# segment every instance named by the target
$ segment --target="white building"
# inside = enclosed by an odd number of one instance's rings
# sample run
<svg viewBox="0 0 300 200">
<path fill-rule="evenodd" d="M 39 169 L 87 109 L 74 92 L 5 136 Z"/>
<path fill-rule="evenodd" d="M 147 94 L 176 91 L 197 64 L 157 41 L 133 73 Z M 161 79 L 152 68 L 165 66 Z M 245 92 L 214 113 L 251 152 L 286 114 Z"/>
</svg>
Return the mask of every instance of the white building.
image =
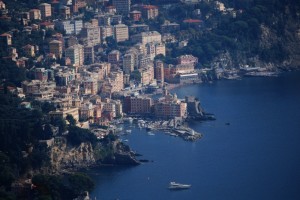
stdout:
<svg viewBox="0 0 300 200">
<path fill-rule="evenodd" d="M 148 32 L 143 32 L 139 34 L 134 35 L 132 36 L 132 40 L 135 42 L 144 44 L 145 45 L 146 43 L 157 42 L 161 42 L 161 34 L 159 32 L 155 31 L 150 31 Z"/>
<path fill-rule="evenodd" d="M 77 20 L 69 21 L 71 20 L 67 20 L 65 21 L 57 21 L 55 22 L 55 26 L 58 30 L 63 31 L 68 35 L 73 34 L 79 34 L 83 27 L 83 21 L 81 20 Z"/>
<path fill-rule="evenodd" d="M 117 42 L 125 41 L 129 39 L 128 26 L 124 24 L 118 24 L 114 26 L 114 37 Z"/>
<path fill-rule="evenodd" d="M 88 45 L 93 45 L 100 44 L 101 40 L 99 39 L 101 39 L 100 34 L 100 28 L 98 27 L 89 26 L 82 28 L 81 32 L 81 36 L 86 39 Z"/>
<path fill-rule="evenodd" d="M 83 46 L 78 44 L 76 45 L 74 45 L 70 47 L 65 50 L 65 56 L 66 58 L 70 58 L 72 64 L 78 66 L 79 66 L 83 65 L 84 61 L 84 53 Z"/>
</svg>

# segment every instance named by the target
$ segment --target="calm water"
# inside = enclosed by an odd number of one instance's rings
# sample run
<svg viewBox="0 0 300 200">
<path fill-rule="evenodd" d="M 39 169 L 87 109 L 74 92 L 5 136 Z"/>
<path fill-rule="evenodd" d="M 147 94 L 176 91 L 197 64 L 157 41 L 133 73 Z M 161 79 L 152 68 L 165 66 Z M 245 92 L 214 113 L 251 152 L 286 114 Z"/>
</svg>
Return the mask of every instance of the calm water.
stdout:
<svg viewBox="0 0 300 200">
<path fill-rule="evenodd" d="M 119 199 L 124 200 L 176 199 L 235 200 L 260 199 L 267 200 L 300 199 L 300 72 L 283 74 L 279 77 L 265 78 L 249 78 L 238 81 L 219 81 L 213 84 L 188 86 L 174 90 L 178 96 L 193 95 L 199 97 L 206 111 L 216 114 L 217 121 L 190 123 L 191 127 L 204 134 L 202 139 L 193 143 L 157 132 L 154 136 L 147 135 L 146 131 L 133 128 L 132 134 L 126 137 L 132 149 L 142 154 L 144 159 L 148 159 L 154 161 L 135 167 L 121 167 L 105 168 L 91 174 L 96 182 L 96 187 L 91 196 L 103 200 Z M 171 191 L 166 188 L 170 181 L 192 184 L 192 189 L 181 191 Z M 225 125 L 228 121 L 231 125 Z"/>
</svg>

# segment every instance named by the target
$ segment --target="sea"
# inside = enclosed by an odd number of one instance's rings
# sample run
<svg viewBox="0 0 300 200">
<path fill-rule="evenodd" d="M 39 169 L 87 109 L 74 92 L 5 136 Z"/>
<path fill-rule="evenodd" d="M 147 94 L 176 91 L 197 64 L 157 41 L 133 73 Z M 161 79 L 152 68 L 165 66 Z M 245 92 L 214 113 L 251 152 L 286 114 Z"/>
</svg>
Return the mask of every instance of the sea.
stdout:
<svg viewBox="0 0 300 200">
<path fill-rule="evenodd" d="M 194 142 L 185 141 L 181 138 L 168 135 L 161 132 L 153 132 L 153 135 L 133 124 L 125 124 L 125 129 L 131 129 L 132 133 L 122 137 L 135 152 L 143 155 L 138 159 L 145 159 L 150 161 L 134 167 L 123 166 L 105 167 L 88 172 L 96 183 L 96 188 L 90 193 L 91 199 L 104 200 L 252 200 L 300 200 L 300 72 L 288 72 L 275 77 L 251 77 L 240 80 L 221 80 L 209 83 L 184 86 L 170 91 L 177 94 L 180 99 L 188 95 L 192 95 L 199 98 L 203 107 L 206 111 L 215 115 L 216 121 L 194 121 L 189 123 L 190 127 L 203 134 L 202 138 Z M 175 191 L 169 190 L 168 186 L 170 181 L 193 185 L 190 189 Z"/>
</svg>

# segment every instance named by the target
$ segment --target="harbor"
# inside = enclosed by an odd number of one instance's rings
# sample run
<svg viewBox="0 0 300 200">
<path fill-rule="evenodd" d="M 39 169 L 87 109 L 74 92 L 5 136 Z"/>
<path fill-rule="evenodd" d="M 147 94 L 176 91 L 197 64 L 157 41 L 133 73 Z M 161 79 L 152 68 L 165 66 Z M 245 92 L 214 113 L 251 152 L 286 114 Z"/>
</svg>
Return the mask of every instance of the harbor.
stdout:
<svg viewBox="0 0 300 200">
<path fill-rule="evenodd" d="M 109 131 L 114 131 L 112 132 L 119 136 L 124 135 L 126 135 L 131 133 L 130 127 L 137 127 L 140 129 L 145 129 L 148 133 L 148 135 L 152 135 L 152 136 L 158 133 L 164 133 L 170 136 L 179 137 L 187 141 L 195 141 L 201 138 L 203 134 L 196 131 L 189 127 L 188 126 L 185 122 L 178 120 L 173 119 L 167 120 L 153 120 L 137 118 L 124 118 L 126 119 L 115 121 L 111 127 L 110 127 Z M 124 130 L 125 128 L 126 126 L 126 130 Z"/>
</svg>

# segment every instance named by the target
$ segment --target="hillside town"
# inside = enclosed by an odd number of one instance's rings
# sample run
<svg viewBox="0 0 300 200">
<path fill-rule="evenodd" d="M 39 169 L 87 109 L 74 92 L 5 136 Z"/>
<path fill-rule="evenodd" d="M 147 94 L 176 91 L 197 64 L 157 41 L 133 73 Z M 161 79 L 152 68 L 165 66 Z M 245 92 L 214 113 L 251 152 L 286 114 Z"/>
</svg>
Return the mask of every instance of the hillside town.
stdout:
<svg viewBox="0 0 300 200">
<path fill-rule="evenodd" d="M 177 41 L 172 32 L 180 30 L 180 25 L 166 20 L 159 28 L 160 31 L 150 29 L 148 24 L 143 22 L 150 22 L 159 16 L 159 7 L 155 5 L 136 4 L 132 5 L 130 0 L 96 1 L 73 0 L 69 1 L 53 1 L 46 3 L 41 3 L 35 8 L 18 14 L 11 12 L 3 1 L 0 1 L 1 16 L 2 20 L 16 20 L 20 25 L 20 29 L 13 29 L 0 35 L 1 46 L 5 48 L 8 54 L 4 59 L 13 61 L 18 67 L 26 69 L 29 78 L 22 82 L 20 87 L 13 87 L 9 89 L 23 99 L 22 105 L 29 109 L 34 108 L 33 101 L 51 105 L 53 109 L 48 113 L 49 119 L 66 118 L 69 114 L 75 119 L 78 126 L 86 128 L 101 126 L 109 127 L 114 119 L 118 119 L 124 116 L 147 117 L 153 117 L 167 120 L 177 118 L 186 119 L 188 115 L 187 102 L 183 99 L 178 99 L 176 94 L 172 95 L 168 90 L 181 84 L 190 83 L 198 83 L 208 79 L 208 74 L 212 69 L 198 68 L 199 62 L 197 57 L 187 54 L 178 56 L 171 65 L 162 60 L 166 55 L 166 44 L 175 42 L 180 46 L 186 46 L 188 41 L 184 40 Z M 182 22 L 197 27 L 201 27 L 201 19 L 187 19 Z M 215 5 L 220 12 L 225 12 L 224 4 L 216 0 Z M 18 46 L 15 41 L 21 38 L 31 38 L 26 40 L 24 46 Z M 163 98 L 155 99 L 150 94 L 163 94 Z M 34 34 L 37 40 L 31 39 Z M 86 13 L 90 15 L 87 20 Z M 229 9 L 230 13 L 235 12 Z"/>
<path fill-rule="evenodd" d="M 214 114 L 208 113 L 202 107 L 199 98 L 193 94 L 183 97 L 175 93 L 173 89 L 189 84 L 210 84 L 219 79 L 234 80 L 249 76 L 277 76 L 279 72 L 297 69 L 300 64 L 300 17 L 299 6 L 295 0 L 280 1 L 236 0 L 125 0 L 0 0 L 0 180 L 0 199 L 88 199 L 94 185 L 93 180 L 79 170 L 114 165 L 126 165 L 135 166 L 151 160 L 137 158 L 142 155 L 132 150 L 128 144 L 128 138 L 137 134 L 128 135 L 132 131 L 154 135 L 160 132 L 189 141 L 195 141 L 202 137 L 202 133 L 197 132 L 194 121 L 215 120 Z M 226 127 L 231 127 L 229 122 L 225 121 Z M 218 98 L 216 104 L 223 100 Z"/>
</svg>

